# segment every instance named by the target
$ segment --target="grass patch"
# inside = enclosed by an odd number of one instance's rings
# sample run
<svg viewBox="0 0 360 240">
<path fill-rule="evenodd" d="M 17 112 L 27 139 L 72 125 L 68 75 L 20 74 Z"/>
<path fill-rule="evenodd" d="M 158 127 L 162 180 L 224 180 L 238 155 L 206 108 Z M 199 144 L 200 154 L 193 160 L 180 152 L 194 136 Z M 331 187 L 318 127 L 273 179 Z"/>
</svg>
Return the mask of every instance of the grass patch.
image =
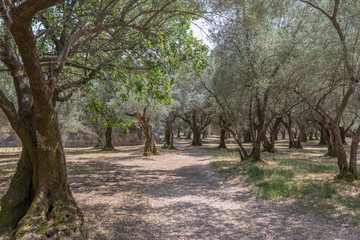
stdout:
<svg viewBox="0 0 360 240">
<path fill-rule="evenodd" d="M 317 173 L 318 172 L 336 172 L 338 169 L 337 165 L 334 163 L 327 164 L 323 163 L 316 163 L 309 161 L 304 160 L 284 159 L 279 159 L 273 158 L 274 161 L 279 161 L 279 164 L 285 166 L 293 167 L 295 169 L 302 169 L 307 170 L 311 172 Z"/>
<path fill-rule="evenodd" d="M 227 177 L 244 179 L 251 183 L 256 194 L 266 199 L 290 199 L 294 200 L 300 204 L 312 208 L 314 213 L 327 218 L 330 220 L 340 219 L 345 222 L 358 226 L 360 226 L 360 181 L 349 183 L 335 179 L 336 175 L 339 171 L 336 163 L 333 159 L 323 157 L 322 151 L 315 154 L 302 150 L 297 150 L 279 149 L 276 154 L 262 153 L 265 163 L 259 163 L 241 162 L 236 153 L 228 153 L 221 152 L 213 154 L 214 161 L 212 165 L 216 171 Z"/>
<path fill-rule="evenodd" d="M 219 152 L 221 153 L 217 152 L 219 153 L 214 153 L 210 156 L 212 156 L 212 158 L 219 159 L 240 159 L 239 153 L 233 152 Z"/>
<path fill-rule="evenodd" d="M 336 189 L 329 184 L 325 183 L 316 183 L 309 181 L 298 181 L 294 179 L 295 175 L 294 172 L 282 169 L 277 170 L 271 170 L 267 169 L 254 165 L 247 170 L 247 176 L 253 183 L 256 188 L 256 192 L 262 197 L 267 199 L 271 198 L 274 199 L 278 199 L 290 197 L 303 198 L 330 198 L 336 194 Z"/>
</svg>

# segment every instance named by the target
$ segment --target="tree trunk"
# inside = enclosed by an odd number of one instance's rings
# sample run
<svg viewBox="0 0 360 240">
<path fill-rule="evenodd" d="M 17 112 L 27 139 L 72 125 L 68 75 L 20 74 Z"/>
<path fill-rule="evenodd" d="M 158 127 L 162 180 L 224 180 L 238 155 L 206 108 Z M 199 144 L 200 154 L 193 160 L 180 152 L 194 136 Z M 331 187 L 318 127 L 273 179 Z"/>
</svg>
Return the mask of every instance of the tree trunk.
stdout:
<svg viewBox="0 0 360 240">
<path fill-rule="evenodd" d="M 271 144 L 267 137 L 265 133 L 263 133 L 261 138 L 262 140 L 264 151 L 269 152 L 271 152 L 272 146 L 271 148 Z"/>
<path fill-rule="evenodd" d="M 319 145 L 327 145 L 328 143 L 328 136 L 327 129 L 322 126 L 321 125 L 320 134 L 320 140 Z"/>
<path fill-rule="evenodd" d="M 294 148 L 299 149 L 303 149 L 302 142 L 306 141 L 307 140 L 303 138 L 306 138 L 306 134 L 307 124 L 301 124 L 301 127 L 300 125 L 298 136 L 295 142 L 294 147 Z"/>
<path fill-rule="evenodd" d="M 344 127 L 341 127 L 339 128 L 342 141 L 343 146 L 344 145 L 347 145 L 346 138 L 346 132 Z"/>
<path fill-rule="evenodd" d="M 264 133 L 264 142 L 268 142 L 266 145 L 266 147 L 264 143 L 265 151 L 272 153 L 276 152 L 275 151 L 275 141 L 277 138 L 277 137 L 279 130 L 282 119 L 281 118 L 277 118 L 270 133 L 270 143 Z"/>
<path fill-rule="evenodd" d="M 309 134 L 309 139 L 310 141 L 314 140 L 314 133 L 312 129 Z"/>
<path fill-rule="evenodd" d="M 256 137 L 255 144 L 253 147 L 251 155 L 252 157 L 252 161 L 258 162 L 256 161 L 261 161 L 261 138 L 258 133 L 258 136 Z"/>
<path fill-rule="evenodd" d="M 32 188 L 32 181 L 33 169 L 29 152 L 24 144 L 23 145 L 21 156 L 18 163 L 16 171 L 11 181 L 10 186 L 8 190 L 1 200 L 0 228 L 0 231 L 10 230 L 16 227 L 18 222 L 26 213 L 34 198 L 34 191 Z"/>
<path fill-rule="evenodd" d="M 338 178 L 346 178 L 349 173 L 349 167 L 348 165 L 346 153 L 343 145 L 342 142 L 340 131 L 339 127 L 334 124 L 332 127 L 332 131 L 334 135 L 334 143 L 337 156 L 337 162 L 339 169 L 339 173 Z"/>
<path fill-rule="evenodd" d="M 349 170 L 355 180 L 359 180 L 359 177 L 357 171 L 357 155 L 358 147 L 360 140 L 360 124 L 357 129 L 355 134 L 352 137 L 351 148 L 350 155 L 350 159 Z"/>
<path fill-rule="evenodd" d="M 148 123 L 144 129 L 146 139 L 145 142 L 144 154 L 142 155 L 146 156 L 155 155 L 159 155 L 159 152 L 156 146 L 153 132 L 152 130 L 152 126 L 149 124 Z"/>
<path fill-rule="evenodd" d="M 180 138 L 181 137 L 180 133 L 181 135 L 181 129 L 178 129 L 177 132 L 177 138 Z"/>
<path fill-rule="evenodd" d="M 252 142 L 251 137 L 251 135 L 250 130 L 245 130 L 244 133 L 244 142 L 247 143 L 251 143 Z"/>
<path fill-rule="evenodd" d="M 171 145 L 171 128 L 167 122 L 165 129 L 165 135 L 164 144 L 162 148 L 165 149 L 170 147 Z"/>
<path fill-rule="evenodd" d="M 46 238 L 57 239 L 83 239 L 83 215 L 76 203 L 70 190 L 67 178 L 65 156 L 55 106 L 56 100 L 54 93 L 61 69 L 61 63 L 56 67 L 51 67 L 48 75 L 44 74 L 37 47 L 37 40 L 33 31 L 32 19 L 39 10 L 53 6 L 55 2 L 48 1 L 49 5 L 36 1 L 31 4 L 31 10 L 27 7 L 20 9 L 19 5 L 10 9 L 11 21 L 5 24 L 11 32 L 12 37 L 7 38 L 7 42 L 10 46 L 7 58 L 2 60 L 9 68 L 14 79 L 14 84 L 18 101 L 18 112 L 0 90 L 0 107 L 7 117 L 14 130 L 22 141 L 23 146 L 21 157 L 18 163 L 16 172 L 12 179 L 6 194 L 1 198 L 0 231 L 9 230 L 16 228 L 15 239 L 42 239 Z M 13 56 L 15 48 L 20 56 Z M 17 48 L 12 44 L 15 40 Z"/>
<path fill-rule="evenodd" d="M 293 135 L 292 128 L 292 121 L 290 115 L 288 118 L 287 130 L 289 138 L 289 148 L 295 148 L 294 133 Z"/>
<path fill-rule="evenodd" d="M 162 148 L 165 149 L 175 149 L 177 148 L 173 145 L 174 143 L 174 138 L 172 124 L 173 123 L 169 122 L 166 124 L 165 131 L 165 138 L 164 142 L 165 142 Z"/>
<path fill-rule="evenodd" d="M 281 137 L 282 135 L 281 139 L 284 140 L 285 140 L 286 136 L 286 132 L 285 129 L 283 130 L 281 130 Z"/>
<path fill-rule="evenodd" d="M 113 131 L 112 127 L 107 127 L 105 134 L 105 144 L 102 149 L 104 151 L 112 151 L 116 149 L 113 147 L 112 140 L 112 129 Z"/>
<path fill-rule="evenodd" d="M 193 137 L 192 144 L 190 145 L 195 146 L 202 146 L 201 134 L 201 130 L 197 128 L 192 128 Z"/>
<path fill-rule="evenodd" d="M 208 134 L 208 133 L 207 129 L 206 129 L 202 131 L 202 137 L 203 139 L 207 138 Z"/>
<path fill-rule="evenodd" d="M 226 145 L 225 141 L 226 129 L 223 129 L 222 127 L 220 134 L 220 143 L 218 147 L 220 149 L 225 149 L 227 148 Z"/>
<path fill-rule="evenodd" d="M 326 130 L 325 133 L 324 137 L 327 144 L 328 152 L 324 155 L 326 156 L 335 157 L 337 156 L 336 151 L 334 135 L 332 131 L 333 130 Z"/>
<path fill-rule="evenodd" d="M 307 131 L 307 124 L 306 124 L 302 126 L 301 127 L 299 137 L 301 142 L 307 142 L 308 139 L 307 138 L 306 129 Z M 305 129 L 302 129 L 303 128 Z"/>
<path fill-rule="evenodd" d="M 37 120 L 36 129 L 37 135 L 28 134 L 32 136 L 30 142 L 24 138 L 22 153 L 14 176 L 11 181 L 10 186 L 7 192 L 1 200 L 1 207 L 0 220 L 1 218 L 0 230 L 8 230 L 17 227 L 16 234 L 16 238 L 39 238 L 45 236 L 55 238 L 69 237 L 80 238 L 83 236 L 83 215 L 76 203 L 69 188 L 66 171 L 66 163 L 56 115 L 53 111 L 51 120 L 46 118 L 41 122 L 42 118 L 38 116 Z"/>
<path fill-rule="evenodd" d="M 225 135 L 225 139 L 229 139 L 231 136 L 231 135 L 230 131 L 227 131 Z"/>
<path fill-rule="evenodd" d="M 171 132 L 171 140 L 170 149 L 174 149 L 173 150 L 177 149 L 174 145 L 174 135 L 172 131 Z"/>
</svg>

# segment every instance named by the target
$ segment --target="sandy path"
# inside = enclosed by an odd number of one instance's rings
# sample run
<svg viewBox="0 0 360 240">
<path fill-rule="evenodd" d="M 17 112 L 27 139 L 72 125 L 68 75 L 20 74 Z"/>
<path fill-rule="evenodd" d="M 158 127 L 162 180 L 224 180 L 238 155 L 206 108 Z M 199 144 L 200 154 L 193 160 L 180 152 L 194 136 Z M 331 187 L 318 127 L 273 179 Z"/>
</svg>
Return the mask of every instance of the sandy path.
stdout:
<svg viewBox="0 0 360 240">
<path fill-rule="evenodd" d="M 152 159 L 157 161 L 145 161 L 139 169 L 152 172 L 157 176 L 149 176 L 148 184 L 143 186 L 142 192 L 150 198 L 150 206 L 144 217 L 146 221 L 156 226 L 157 231 L 148 239 L 276 239 L 360 239 L 360 231 L 354 227 L 326 220 L 316 216 L 298 207 L 285 203 L 265 200 L 255 197 L 247 186 L 233 185 L 225 181 L 210 169 L 210 159 L 207 153 L 202 150 L 180 146 L 181 151 L 180 155 L 164 155 Z M 161 176 L 157 175 L 161 171 Z"/>
</svg>

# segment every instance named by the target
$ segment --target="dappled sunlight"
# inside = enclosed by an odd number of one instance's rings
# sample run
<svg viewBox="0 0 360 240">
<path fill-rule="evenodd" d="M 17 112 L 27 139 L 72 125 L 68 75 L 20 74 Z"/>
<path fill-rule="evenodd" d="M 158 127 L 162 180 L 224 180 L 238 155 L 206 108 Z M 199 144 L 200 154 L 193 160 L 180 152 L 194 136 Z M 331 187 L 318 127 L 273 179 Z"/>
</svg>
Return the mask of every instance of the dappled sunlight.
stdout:
<svg viewBox="0 0 360 240">
<path fill-rule="evenodd" d="M 228 139 L 228 149 L 222 150 L 217 149 L 218 138 L 213 136 L 204 140 L 204 147 L 192 147 L 188 139 L 177 139 L 175 145 L 179 150 L 161 150 L 161 156 L 142 157 L 143 146 L 126 146 L 116 147 L 116 151 L 107 152 L 90 148 L 65 148 L 70 186 L 75 198 L 85 215 L 85 234 L 90 239 L 263 239 L 302 239 L 309 238 L 314 239 L 323 238 L 325 233 L 333 239 L 340 239 L 345 236 L 355 240 L 356 230 L 348 231 L 349 225 L 332 226 L 326 219 L 335 219 L 354 218 L 355 209 L 360 209 L 357 203 L 359 186 L 349 184 L 344 190 L 342 198 L 335 197 L 324 201 L 319 201 L 315 211 L 308 198 L 304 198 L 300 206 L 293 199 L 271 200 L 262 199 L 254 194 L 255 189 L 246 182 L 232 179 L 248 164 L 240 161 L 236 145 L 232 139 Z M 259 166 L 270 168 L 275 173 L 269 178 L 275 180 L 284 176 L 295 182 L 310 181 L 315 183 L 330 182 L 335 186 L 343 184 L 334 180 L 336 169 L 334 160 L 323 156 L 325 150 L 314 150 L 306 144 L 304 150 L 288 150 L 285 145 L 276 146 L 277 152 L 273 154 L 263 152 L 266 163 Z M 20 149 L 12 148 L 7 151 L 3 148 L 0 152 L 0 195 L 4 194 L 14 172 Z M 212 168 L 222 168 L 221 173 L 229 178 L 221 178 Z M 279 169 L 287 171 L 297 170 L 295 174 L 286 176 Z M 316 224 L 318 228 L 312 228 Z"/>
</svg>

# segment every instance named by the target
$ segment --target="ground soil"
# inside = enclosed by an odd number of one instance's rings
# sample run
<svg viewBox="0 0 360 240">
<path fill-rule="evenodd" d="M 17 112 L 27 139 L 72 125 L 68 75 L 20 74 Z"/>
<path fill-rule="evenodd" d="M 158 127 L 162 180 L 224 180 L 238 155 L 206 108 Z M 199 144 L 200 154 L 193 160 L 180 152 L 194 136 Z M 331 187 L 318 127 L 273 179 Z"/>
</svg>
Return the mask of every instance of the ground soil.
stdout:
<svg viewBox="0 0 360 240">
<path fill-rule="evenodd" d="M 178 151 L 163 150 L 161 156 L 147 157 L 141 157 L 141 146 L 125 147 L 119 147 L 117 152 L 105 153 L 89 149 L 72 149 L 67 151 L 69 178 L 74 195 L 85 215 L 86 225 L 85 231 L 88 239 L 337 239 L 356 240 L 360 239 L 360 229 L 337 221 L 331 221 L 315 215 L 309 210 L 294 203 L 282 201 L 265 200 L 255 196 L 247 184 L 239 182 L 235 183 L 228 181 L 217 174 L 212 170 L 210 164 L 211 160 L 210 155 L 212 150 L 206 147 L 189 147 L 190 142 L 183 140 L 178 140 L 176 146 Z M 4 194 L 10 178 L 0 176 L 0 197 Z"/>
</svg>

